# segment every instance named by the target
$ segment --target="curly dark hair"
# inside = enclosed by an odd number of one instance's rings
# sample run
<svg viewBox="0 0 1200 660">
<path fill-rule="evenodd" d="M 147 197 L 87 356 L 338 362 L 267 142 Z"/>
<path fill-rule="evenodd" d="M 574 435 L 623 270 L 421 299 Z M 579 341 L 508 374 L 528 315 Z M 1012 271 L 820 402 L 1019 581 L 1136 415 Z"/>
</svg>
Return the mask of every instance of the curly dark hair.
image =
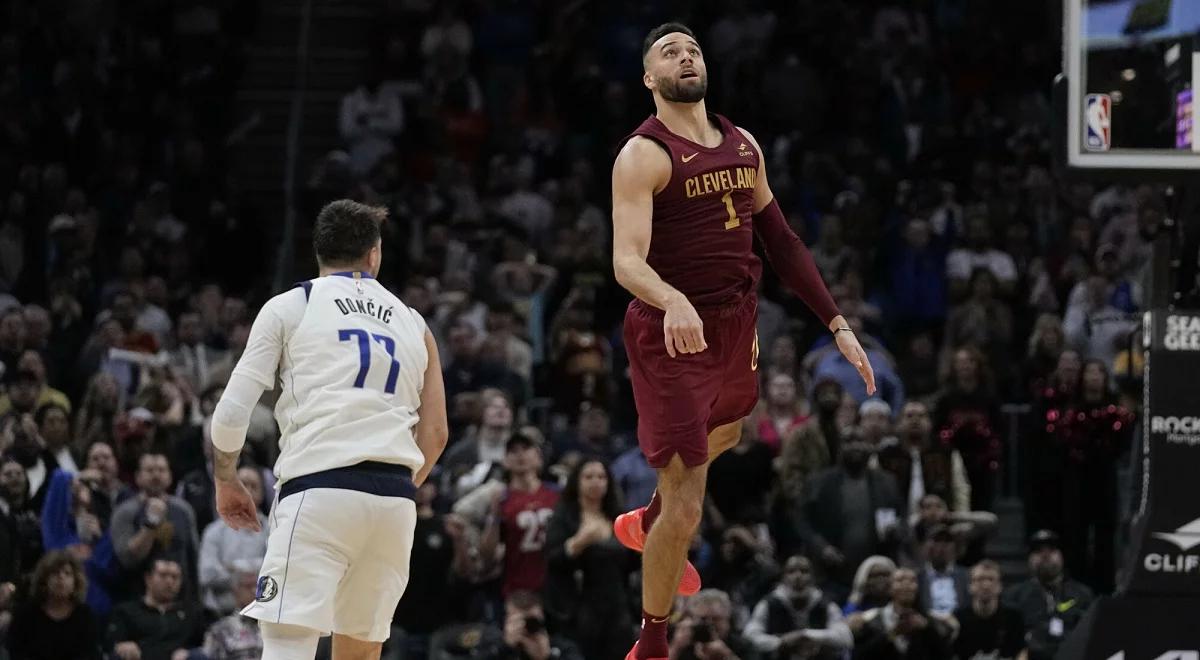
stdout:
<svg viewBox="0 0 1200 660">
<path fill-rule="evenodd" d="M 380 227 L 387 214 L 386 209 L 367 205 L 343 198 L 325 205 L 318 214 L 313 232 L 314 251 L 319 262 L 325 265 L 336 265 L 351 264 L 362 259 L 371 248 L 381 239 Z"/>
<path fill-rule="evenodd" d="M 74 589 L 72 595 L 72 601 L 77 605 L 84 603 L 87 590 L 87 579 L 82 565 L 79 560 L 64 550 L 47 552 L 39 561 L 34 569 L 31 581 L 31 600 L 38 605 L 44 605 L 49 597 L 49 578 L 67 565 L 71 568 L 74 578 Z"/>
</svg>

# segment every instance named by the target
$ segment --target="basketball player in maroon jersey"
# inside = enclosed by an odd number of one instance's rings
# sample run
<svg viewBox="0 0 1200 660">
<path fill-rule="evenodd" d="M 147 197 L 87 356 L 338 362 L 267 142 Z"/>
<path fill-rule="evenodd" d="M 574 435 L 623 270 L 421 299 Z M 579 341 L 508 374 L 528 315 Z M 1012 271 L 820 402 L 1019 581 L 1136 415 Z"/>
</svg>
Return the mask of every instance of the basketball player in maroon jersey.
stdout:
<svg viewBox="0 0 1200 660">
<path fill-rule="evenodd" d="M 875 392 L 874 375 L 865 353 L 833 301 L 807 248 L 789 227 L 767 183 L 761 148 L 751 134 L 705 108 L 706 68 L 698 42 L 688 27 L 670 22 L 651 31 L 643 44 L 644 84 L 653 94 L 656 110 L 623 144 L 613 170 L 614 267 L 617 280 L 636 297 L 627 308 L 623 331 L 637 411 L 639 443 L 650 465 L 658 471 L 658 488 L 649 506 L 621 515 L 614 523 L 614 532 L 625 546 L 643 552 L 643 625 L 640 638 L 626 660 L 668 657 L 666 623 L 675 592 L 691 594 L 700 588 L 700 578 L 685 556 L 700 521 L 709 461 L 739 441 L 742 421 L 758 399 L 756 313 L 756 289 L 762 265 L 751 249 L 755 233 L 776 272 L 832 332 L 842 355 L 858 368 L 870 395 Z"/>
</svg>

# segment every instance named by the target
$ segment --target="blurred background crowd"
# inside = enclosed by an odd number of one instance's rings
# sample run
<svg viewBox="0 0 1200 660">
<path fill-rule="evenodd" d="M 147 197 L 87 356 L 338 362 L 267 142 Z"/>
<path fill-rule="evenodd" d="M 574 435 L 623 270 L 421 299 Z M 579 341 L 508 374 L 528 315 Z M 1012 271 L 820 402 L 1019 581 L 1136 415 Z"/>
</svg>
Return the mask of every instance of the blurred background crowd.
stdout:
<svg viewBox="0 0 1200 660">
<path fill-rule="evenodd" d="M 1049 82 L 1059 67 L 1059 16 L 1041 0 L 683 1 L 390 0 L 362 2 L 368 66 L 343 85 L 336 120 L 312 130 L 335 131 L 341 145 L 299 165 L 297 246 L 322 203 L 344 196 L 389 208 L 381 281 L 426 318 L 440 345 L 452 424 L 450 448 L 418 498 L 420 513 L 409 588 L 396 614 L 387 658 L 622 658 L 635 636 L 640 591 L 638 559 L 611 537 L 612 517 L 649 501 L 656 477 L 640 455 L 620 324 L 628 297 L 611 276 L 608 179 L 616 144 L 652 110 L 640 63 L 641 38 L 664 19 L 681 19 L 698 32 L 710 73 L 708 106 L 753 131 L 765 149 L 773 189 L 871 358 L 881 390 L 871 399 L 822 326 L 767 272 L 760 291 L 761 404 L 745 424 L 741 444 L 712 465 L 704 525 L 691 554 L 707 589 L 675 607 L 671 658 L 1049 659 L 1097 594 L 1111 593 L 1119 570 L 1130 444 L 1140 403 L 1140 354 L 1130 348 L 1147 292 L 1150 247 L 1166 207 L 1162 188 L 1063 182 L 1051 168 Z M 260 2 L 227 0 L 1 1 L 0 36 L 0 634 L 9 658 L 256 659 L 261 646 L 253 623 L 235 612 L 252 599 L 266 535 L 232 531 L 214 515 L 208 422 L 261 302 L 316 270 L 306 246 L 290 268 L 278 267 L 280 206 L 245 191 L 234 155 L 242 127 L 232 108 L 256 41 L 273 19 Z M 269 392 L 255 413 L 241 476 L 269 512 L 278 435 Z"/>
</svg>

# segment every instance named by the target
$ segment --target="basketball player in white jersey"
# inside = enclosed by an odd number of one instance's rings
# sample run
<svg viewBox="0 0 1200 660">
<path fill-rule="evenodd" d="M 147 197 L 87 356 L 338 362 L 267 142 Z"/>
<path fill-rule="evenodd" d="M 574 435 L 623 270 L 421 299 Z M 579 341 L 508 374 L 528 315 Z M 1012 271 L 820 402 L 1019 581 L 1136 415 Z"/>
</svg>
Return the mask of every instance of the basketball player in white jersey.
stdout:
<svg viewBox="0 0 1200 660">
<path fill-rule="evenodd" d="M 314 230 L 314 246 L 321 275 L 271 299 L 259 311 L 245 349 L 212 417 L 217 509 L 232 528 L 259 530 L 255 504 L 235 474 L 253 406 L 277 380 L 283 387 L 274 412 L 281 431 L 277 497 L 272 509 L 267 553 L 259 575 L 256 598 L 242 613 L 260 621 L 265 660 L 312 660 L 321 635 L 332 633 L 334 660 L 377 659 L 390 631 L 391 618 L 407 583 L 416 516 L 413 495 L 444 449 L 448 434 L 442 373 L 435 342 L 421 317 L 375 280 L 381 261 L 380 226 L 386 211 L 343 199 L 321 209 Z"/>
</svg>

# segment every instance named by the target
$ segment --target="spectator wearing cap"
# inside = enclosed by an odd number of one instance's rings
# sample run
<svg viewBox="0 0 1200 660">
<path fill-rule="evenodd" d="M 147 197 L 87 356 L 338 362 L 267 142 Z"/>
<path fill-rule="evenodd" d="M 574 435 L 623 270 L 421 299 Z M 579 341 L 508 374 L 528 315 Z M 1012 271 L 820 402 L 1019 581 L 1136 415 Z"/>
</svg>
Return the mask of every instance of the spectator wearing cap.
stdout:
<svg viewBox="0 0 1200 660">
<path fill-rule="evenodd" d="M 953 614 L 961 627 L 954 643 L 954 650 L 960 660 L 1016 660 L 1025 649 L 1023 621 L 1019 612 L 1000 603 L 1000 595 L 1002 586 L 1000 566 L 993 561 L 983 559 L 970 570 L 970 603 L 959 607 Z"/>
<path fill-rule="evenodd" d="M 1121 274 L 1117 248 L 1110 244 L 1105 244 L 1096 249 L 1094 273 L 1074 286 L 1069 295 L 1063 321 L 1063 328 L 1069 345 L 1079 350 L 1084 358 L 1094 358 L 1111 367 L 1114 359 L 1140 321 L 1134 314 L 1142 307 L 1142 292 L 1139 284 Z"/>
<path fill-rule="evenodd" d="M 795 524 L 801 540 L 810 551 L 816 564 L 822 568 L 827 579 L 821 587 L 837 599 L 848 592 L 856 567 L 867 557 L 878 554 L 894 556 L 900 535 L 899 514 L 901 503 L 894 478 L 888 473 L 869 467 L 870 445 L 856 437 L 844 442 L 837 465 L 817 473 L 807 484 L 803 498 L 795 512 Z"/>
<path fill-rule="evenodd" d="M 813 583 L 813 568 L 808 558 L 798 555 L 788 559 L 784 566 L 782 579 L 770 594 L 756 604 L 744 631 L 745 637 L 763 654 L 769 657 L 783 659 L 797 656 L 810 658 L 839 658 L 853 646 L 853 638 L 839 607 L 827 599 Z"/>
<path fill-rule="evenodd" d="M 1033 576 L 1026 581 L 1010 587 L 1003 595 L 1004 604 L 1020 612 L 1023 621 L 1029 653 L 1029 660 L 1052 660 L 1063 641 L 1080 622 L 1093 602 L 1093 593 L 1087 586 L 1066 577 L 1059 536 L 1051 530 L 1041 530 L 1031 535 L 1028 565 Z"/>
<path fill-rule="evenodd" d="M 27 384 L 31 373 L 33 382 L 36 387 L 36 394 L 34 400 L 34 409 L 49 404 L 54 404 L 64 409 L 69 413 L 71 409 L 71 403 L 66 394 L 59 390 L 49 386 L 47 379 L 47 370 L 45 361 L 41 353 L 32 349 L 26 349 L 20 356 L 16 364 L 17 377 Z M 12 410 L 13 404 L 9 396 L 0 396 L 0 417 Z"/>
<path fill-rule="evenodd" d="M 918 597 L 923 609 L 939 615 L 951 615 L 954 610 L 968 602 L 969 575 L 966 569 L 956 564 L 958 552 L 957 540 L 948 526 L 938 525 L 925 530 L 922 546 L 924 562 L 918 574 Z"/>
<path fill-rule="evenodd" d="M 9 381 L 8 393 L 0 396 L 0 424 L 8 418 L 20 419 L 23 415 L 32 415 L 37 408 L 44 388 L 43 384 L 37 373 L 31 369 L 16 369 Z"/>
<path fill-rule="evenodd" d="M 541 591 L 546 577 L 546 556 L 544 550 L 548 524 L 559 499 L 559 489 L 541 479 L 544 460 L 540 435 L 534 429 L 524 429 L 512 435 L 507 442 L 504 461 L 507 483 L 503 488 L 491 489 L 489 512 L 481 529 L 480 555 L 484 562 L 492 565 L 502 553 L 502 597 L 519 590 Z"/>
<path fill-rule="evenodd" d="M 923 402 L 911 401 L 903 407 L 896 429 L 898 438 L 887 438 L 877 455 L 880 467 L 895 477 L 903 499 L 905 512 L 911 514 L 917 512 L 920 500 L 927 494 L 934 494 L 953 504 L 951 508 L 957 512 L 970 511 L 971 487 L 961 455 L 956 449 L 941 442 L 934 443 L 932 436 L 932 419 L 928 408 Z"/>
</svg>

